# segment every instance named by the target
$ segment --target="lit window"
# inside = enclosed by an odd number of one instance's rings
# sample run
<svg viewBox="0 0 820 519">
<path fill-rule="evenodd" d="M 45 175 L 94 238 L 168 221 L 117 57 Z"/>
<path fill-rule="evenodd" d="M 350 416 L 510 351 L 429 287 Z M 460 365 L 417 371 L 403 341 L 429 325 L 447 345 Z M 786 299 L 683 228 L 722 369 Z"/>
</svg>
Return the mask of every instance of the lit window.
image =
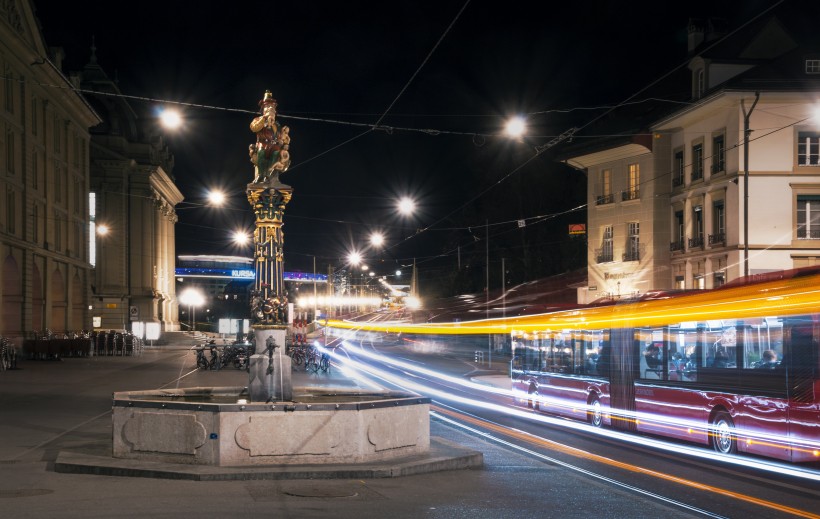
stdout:
<svg viewBox="0 0 820 519">
<path fill-rule="evenodd" d="M 807 59 L 805 63 L 805 70 L 806 74 L 820 74 L 820 59 Z"/>
</svg>

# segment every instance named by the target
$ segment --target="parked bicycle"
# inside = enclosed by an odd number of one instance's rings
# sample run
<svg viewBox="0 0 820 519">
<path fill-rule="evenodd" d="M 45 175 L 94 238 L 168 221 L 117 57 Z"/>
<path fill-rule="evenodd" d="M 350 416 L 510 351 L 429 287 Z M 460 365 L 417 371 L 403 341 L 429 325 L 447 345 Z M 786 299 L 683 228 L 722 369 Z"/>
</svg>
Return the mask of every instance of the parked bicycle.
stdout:
<svg viewBox="0 0 820 519">
<path fill-rule="evenodd" d="M 196 364 L 198 368 L 203 370 L 218 369 L 220 368 L 219 352 L 214 340 L 211 340 L 209 343 L 201 345 L 195 346 L 194 350 L 196 353 Z M 206 351 L 209 351 L 210 355 L 206 355 Z"/>
<path fill-rule="evenodd" d="M 300 346 L 290 346 L 288 349 L 288 353 L 291 357 L 293 366 L 301 366 L 305 362 L 306 358 L 306 352 L 304 347 Z"/>
</svg>

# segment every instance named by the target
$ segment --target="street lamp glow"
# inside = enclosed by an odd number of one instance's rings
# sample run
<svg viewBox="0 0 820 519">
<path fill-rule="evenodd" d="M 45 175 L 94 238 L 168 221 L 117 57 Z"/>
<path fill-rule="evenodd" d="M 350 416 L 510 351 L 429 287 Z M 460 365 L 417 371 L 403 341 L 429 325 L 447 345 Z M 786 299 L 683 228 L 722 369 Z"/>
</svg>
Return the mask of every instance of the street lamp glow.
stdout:
<svg viewBox="0 0 820 519">
<path fill-rule="evenodd" d="M 348 262 L 352 265 L 358 265 L 361 261 L 361 255 L 357 252 L 353 251 L 355 252 L 350 252 L 347 257 Z"/>
<path fill-rule="evenodd" d="M 526 131 L 526 127 L 524 119 L 520 117 L 512 117 L 507 123 L 505 127 L 505 133 L 509 136 L 515 138 L 521 137 L 524 133 Z"/>
<path fill-rule="evenodd" d="M 108 234 L 109 230 L 107 226 L 103 224 L 104 225 L 98 225 L 96 229 L 97 234 L 101 236 L 104 236 Z"/>
<path fill-rule="evenodd" d="M 397 278 L 401 276 L 401 270 L 396 270 L 395 274 Z"/>
<path fill-rule="evenodd" d="M 385 240 L 384 235 L 379 232 L 373 232 L 370 237 L 370 241 L 373 246 L 379 247 L 383 245 Z"/>
<path fill-rule="evenodd" d="M 199 291 L 191 288 L 188 288 L 180 294 L 179 299 L 180 302 L 185 305 L 196 307 L 202 306 L 205 301 L 203 294 Z"/>
<path fill-rule="evenodd" d="M 224 204 L 226 197 L 224 193 L 218 190 L 212 190 L 214 191 L 209 191 L 208 195 L 208 199 L 211 205 L 218 207 Z"/>
<path fill-rule="evenodd" d="M 414 212 L 415 208 L 415 202 L 408 197 L 404 197 L 399 200 L 398 206 L 399 212 L 405 215 L 410 215 Z"/>
<path fill-rule="evenodd" d="M 175 129 L 181 126 L 182 120 L 180 113 L 178 111 L 171 109 L 164 109 L 160 114 L 160 119 L 163 126 L 170 129 Z"/>
<path fill-rule="evenodd" d="M 245 245 L 250 242 L 250 237 L 247 232 L 241 231 L 235 231 L 233 235 L 233 241 L 238 245 Z"/>
</svg>

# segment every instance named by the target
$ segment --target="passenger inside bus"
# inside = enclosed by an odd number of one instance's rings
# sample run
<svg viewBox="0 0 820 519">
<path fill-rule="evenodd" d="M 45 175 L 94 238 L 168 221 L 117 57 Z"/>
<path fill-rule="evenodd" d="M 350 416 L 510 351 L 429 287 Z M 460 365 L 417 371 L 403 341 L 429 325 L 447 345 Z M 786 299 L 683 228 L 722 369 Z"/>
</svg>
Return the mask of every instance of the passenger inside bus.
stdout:
<svg viewBox="0 0 820 519">
<path fill-rule="evenodd" d="M 773 350 L 769 349 L 762 352 L 762 360 L 757 366 L 758 369 L 775 369 L 778 365 L 777 353 Z"/>
<path fill-rule="evenodd" d="M 645 373 L 645 378 L 662 378 L 663 368 L 663 362 L 661 356 L 661 348 L 655 344 L 651 344 L 644 350 L 644 359 L 646 364 Z"/>
</svg>

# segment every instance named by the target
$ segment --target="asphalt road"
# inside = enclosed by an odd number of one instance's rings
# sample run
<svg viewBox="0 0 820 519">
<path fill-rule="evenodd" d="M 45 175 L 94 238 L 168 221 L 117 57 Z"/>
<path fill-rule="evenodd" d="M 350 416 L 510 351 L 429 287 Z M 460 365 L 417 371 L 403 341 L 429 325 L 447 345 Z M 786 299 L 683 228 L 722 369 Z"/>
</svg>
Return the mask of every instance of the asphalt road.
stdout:
<svg viewBox="0 0 820 519">
<path fill-rule="evenodd" d="M 507 425 L 501 415 L 482 416 L 472 408 L 473 419 L 440 401 L 431 420 L 431 434 L 482 452 L 485 464 L 482 469 L 451 471 L 391 479 L 199 482 L 108 476 L 64 474 L 53 472 L 53 463 L 60 451 L 111 455 L 111 393 L 119 391 L 180 387 L 246 385 L 248 376 L 242 371 L 205 372 L 194 370 L 194 355 L 183 346 L 148 349 L 139 357 L 68 358 L 61 361 L 22 361 L 19 370 L 0 373 L 0 514 L 4 517 L 248 517 L 375 517 L 510 518 L 547 517 L 666 518 L 711 516 L 697 510 L 711 508 L 710 500 L 721 497 L 671 483 L 650 474 L 638 474 L 590 459 L 581 461 L 553 445 L 515 437 L 504 430 L 527 423 L 517 419 Z M 469 362 L 470 349 L 454 354 L 422 348 L 371 344 L 367 347 L 434 367 L 438 362 L 463 378 L 488 374 Z M 721 504 L 714 516 L 737 517 L 776 517 L 769 509 L 729 500 Z M 330 374 L 294 374 L 294 384 L 357 385 L 334 368 Z M 804 489 L 796 488 L 794 506 L 804 508 L 809 498 Z M 657 498 L 646 494 L 650 490 L 676 499 Z M 487 384 L 504 377 L 477 378 Z M 532 427 L 543 439 L 545 427 Z M 546 433 L 561 438 L 557 428 Z M 695 503 L 690 509 L 676 503 Z"/>
</svg>

